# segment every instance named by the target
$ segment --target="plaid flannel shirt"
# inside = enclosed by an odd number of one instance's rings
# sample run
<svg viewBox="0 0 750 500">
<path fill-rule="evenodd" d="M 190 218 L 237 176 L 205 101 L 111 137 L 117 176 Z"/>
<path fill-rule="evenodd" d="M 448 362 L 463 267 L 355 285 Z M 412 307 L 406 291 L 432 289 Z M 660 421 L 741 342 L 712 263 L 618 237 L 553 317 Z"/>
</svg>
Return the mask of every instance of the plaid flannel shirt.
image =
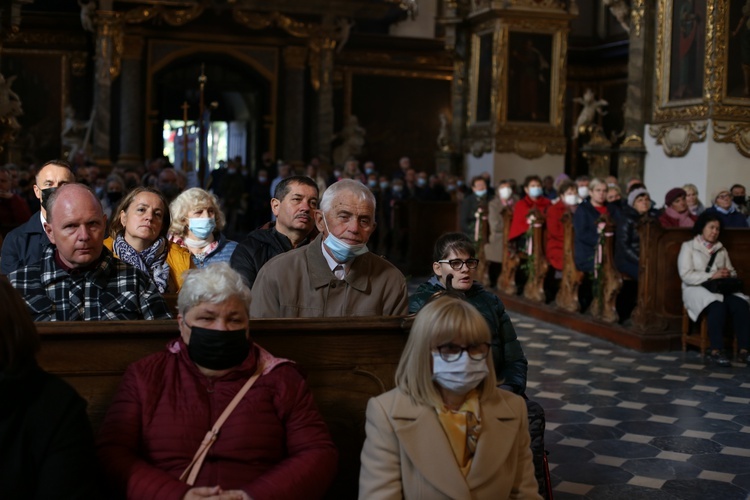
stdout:
<svg viewBox="0 0 750 500">
<path fill-rule="evenodd" d="M 84 272 L 71 274 L 59 267 L 54 258 L 55 246 L 49 246 L 45 250 L 41 260 L 36 264 L 23 267 L 11 273 L 8 277 L 12 284 L 22 295 L 35 321 L 116 320 L 171 319 L 168 306 L 149 276 L 136 268 L 115 258 L 109 250 L 104 247 L 101 260 L 96 268 Z"/>
</svg>

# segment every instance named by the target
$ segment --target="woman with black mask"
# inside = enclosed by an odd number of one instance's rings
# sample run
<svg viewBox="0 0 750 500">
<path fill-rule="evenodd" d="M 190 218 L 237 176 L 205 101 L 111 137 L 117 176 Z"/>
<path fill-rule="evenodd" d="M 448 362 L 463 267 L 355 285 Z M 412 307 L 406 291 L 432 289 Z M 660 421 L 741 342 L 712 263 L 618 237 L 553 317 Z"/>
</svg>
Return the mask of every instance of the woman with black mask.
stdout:
<svg viewBox="0 0 750 500">
<path fill-rule="evenodd" d="M 322 498 L 336 474 L 337 453 L 326 426 L 314 403 L 309 388 L 293 362 L 274 357 L 250 339 L 249 324 L 250 291 L 239 274 L 226 263 L 217 263 L 204 268 L 187 271 L 178 298 L 178 321 L 180 336 L 163 351 L 140 360 L 128 368 L 103 423 L 98 441 L 99 456 L 112 486 L 131 498 L 169 498 L 194 499 L 214 496 L 221 499 L 278 498 Z"/>
</svg>

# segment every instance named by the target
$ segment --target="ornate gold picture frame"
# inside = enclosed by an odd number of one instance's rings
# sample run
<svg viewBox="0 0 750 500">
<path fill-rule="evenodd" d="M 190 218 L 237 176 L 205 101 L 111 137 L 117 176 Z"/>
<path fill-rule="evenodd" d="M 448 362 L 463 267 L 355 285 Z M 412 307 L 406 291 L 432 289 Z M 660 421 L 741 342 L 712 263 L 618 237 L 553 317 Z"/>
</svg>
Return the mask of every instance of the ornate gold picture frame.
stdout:
<svg viewBox="0 0 750 500">
<path fill-rule="evenodd" d="M 659 122 L 706 118 L 709 110 L 707 97 L 713 84 L 711 77 L 710 62 L 713 56 L 712 44 L 708 43 L 715 21 L 715 9 L 708 9 L 707 2 L 713 0 L 658 0 L 657 12 L 656 69 L 656 83 L 653 116 L 655 122 Z"/>
</svg>

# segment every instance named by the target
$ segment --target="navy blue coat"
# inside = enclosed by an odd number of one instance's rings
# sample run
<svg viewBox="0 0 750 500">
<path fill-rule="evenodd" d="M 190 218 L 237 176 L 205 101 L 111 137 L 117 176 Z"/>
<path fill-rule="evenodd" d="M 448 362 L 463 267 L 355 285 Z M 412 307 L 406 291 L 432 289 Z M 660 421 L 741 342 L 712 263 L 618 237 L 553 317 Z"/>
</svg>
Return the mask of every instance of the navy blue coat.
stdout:
<svg viewBox="0 0 750 500">
<path fill-rule="evenodd" d="M 8 233 L 3 243 L 0 261 L 0 273 L 7 275 L 21 267 L 37 263 L 41 258 L 44 250 L 50 243 L 41 222 L 40 212 L 36 211 L 27 222 Z"/>
<path fill-rule="evenodd" d="M 741 212 L 736 209 L 727 214 L 725 214 L 717 210 L 715 206 L 706 209 L 704 213 L 710 213 L 716 215 L 721 222 L 723 228 L 744 228 L 748 227 L 748 222 L 745 216 Z"/>
<path fill-rule="evenodd" d="M 595 252 L 599 239 L 599 235 L 597 231 L 597 221 L 602 216 L 591 203 L 590 200 L 586 200 L 578 206 L 573 216 L 574 236 L 574 259 L 576 267 L 579 271 L 590 273 L 594 272 L 594 258 Z M 609 209 L 609 205 L 605 205 Z"/>
</svg>

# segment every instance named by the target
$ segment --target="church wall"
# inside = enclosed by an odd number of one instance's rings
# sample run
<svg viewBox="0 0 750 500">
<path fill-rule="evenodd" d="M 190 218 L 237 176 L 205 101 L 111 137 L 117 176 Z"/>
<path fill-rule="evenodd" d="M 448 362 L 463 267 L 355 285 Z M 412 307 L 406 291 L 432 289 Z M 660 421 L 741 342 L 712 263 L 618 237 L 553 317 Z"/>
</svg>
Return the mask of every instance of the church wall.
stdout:
<svg viewBox="0 0 750 500">
<path fill-rule="evenodd" d="M 699 197 L 706 207 L 711 205 L 710 198 L 715 191 L 721 188 L 728 188 L 737 182 L 750 188 L 750 169 L 748 169 L 748 159 L 741 155 L 733 144 L 717 143 L 711 138 L 713 131 L 710 126 L 705 141 L 692 144 L 687 155 L 681 158 L 671 158 L 666 155 L 661 145 L 657 145 L 655 139 L 648 134 L 648 130 L 644 130 L 645 144 L 647 150 L 644 179 L 651 196 L 659 206 L 663 205 L 664 197 L 669 189 L 689 183 L 695 184 L 699 192 Z"/>
<path fill-rule="evenodd" d="M 511 153 L 492 153 L 478 158 L 468 153 L 465 158 L 466 170 L 465 178 L 467 183 L 475 176 L 485 172 L 490 172 L 493 186 L 501 179 L 514 178 L 521 184 L 526 176 L 535 174 L 541 177 L 548 175 L 555 177 L 564 171 L 564 157 L 560 155 L 546 155 L 536 159 L 526 159 Z"/>
</svg>

